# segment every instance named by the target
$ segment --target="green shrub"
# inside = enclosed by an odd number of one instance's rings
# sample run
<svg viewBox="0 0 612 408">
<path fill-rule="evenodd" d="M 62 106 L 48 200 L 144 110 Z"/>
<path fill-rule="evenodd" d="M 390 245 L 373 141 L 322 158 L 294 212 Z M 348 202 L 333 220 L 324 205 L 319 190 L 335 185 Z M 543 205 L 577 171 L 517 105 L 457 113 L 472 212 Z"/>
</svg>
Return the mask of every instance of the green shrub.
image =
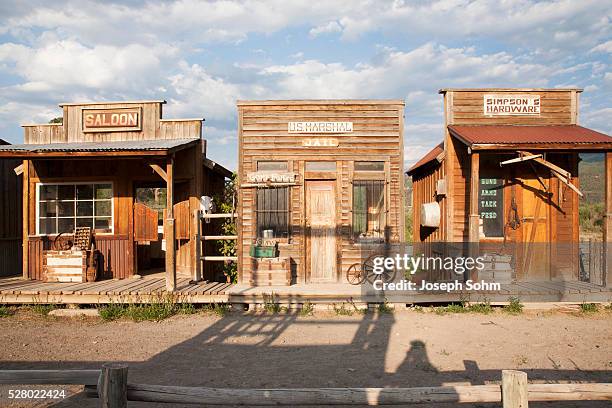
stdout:
<svg viewBox="0 0 612 408">
<path fill-rule="evenodd" d="M 345 303 L 343 303 L 339 306 L 337 306 L 334 302 L 333 307 L 333 309 L 336 315 L 343 316 L 351 316 L 353 315 L 355 311 L 354 307 L 347 307 Z"/>
<path fill-rule="evenodd" d="M 204 311 L 212 313 L 217 315 L 218 316 L 222 317 L 229 313 L 230 309 L 229 305 L 225 303 L 212 303 L 214 304 L 209 304 L 204 306 L 203 309 Z"/>
<path fill-rule="evenodd" d="M 0 305 L 0 318 L 7 317 L 13 315 L 14 311 L 10 308 L 6 306 L 2 305 Z"/>
<path fill-rule="evenodd" d="M 583 303 L 580 305 L 580 309 L 582 313 L 587 314 L 591 313 L 595 313 L 599 311 L 599 305 L 595 303 Z"/>
<path fill-rule="evenodd" d="M 111 321 L 119 319 L 125 317 L 125 313 L 127 306 L 123 304 L 111 303 L 103 306 L 98 310 L 99 316 L 105 321 Z"/>
<path fill-rule="evenodd" d="M 313 315 L 314 311 L 314 305 L 308 301 L 306 301 L 302 306 L 299 311 L 299 315 L 302 316 L 308 316 Z"/>
<path fill-rule="evenodd" d="M 34 304 L 30 306 L 29 305 L 29 310 L 41 316 L 48 316 L 49 313 L 53 310 L 57 308 L 56 305 L 50 304 Z"/>
<path fill-rule="evenodd" d="M 515 315 L 520 314 L 522 313 L 524 305 L 519 301 L 521 300 L 517 297 L 511 297 L 508 299 L 510 304 L 503 306 L 503 311 L 509 314 Z"/>
<path fill-rule="evenodd" d="M 484 302 L 471 304 L 467 307 L 467 311 L 475 313 L 485 314 L 489 314 L 493 312 L 493 308 L 491 306 L 489 301 L 485 300 Z"/>
<path fill-rule="evenodd" d="M 378 304 L 377 309 L 379 313 L 384 314 L 390 314 L 394 312 L 394 310 L 389 304 L 386 300 L 382 303 Z"/>
</svg>

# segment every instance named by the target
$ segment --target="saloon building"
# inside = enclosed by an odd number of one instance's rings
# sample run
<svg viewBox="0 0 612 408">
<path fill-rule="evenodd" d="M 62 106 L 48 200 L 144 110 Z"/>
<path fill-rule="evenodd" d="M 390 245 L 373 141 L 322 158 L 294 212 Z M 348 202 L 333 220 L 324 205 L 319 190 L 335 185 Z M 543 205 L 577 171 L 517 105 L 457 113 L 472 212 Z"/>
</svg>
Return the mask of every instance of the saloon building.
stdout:
<svg viewBox="0 0 612 408">
<path fill-rule="evenodd" d="M 497 89 L 444 89 L 439 92 L 444 96 L 445 129 L 443 141 L 407 171 L 413 182 L 414 228 L 414 242 L 431 251 L 450 251 L 451 247 L 475 249 L 489 257 L 489 268 L 476 277 L 507 283 L 513 282 L 584 281 L 603 286 L 612 284 L 610 245 L 612 238 L 612 137 L 579 125 L 579 89 Z M 604 207 L 603 232 L 596 245 L 586 248 L 579 241 L 592 238 L 581 236 L 580 219 L 580 205 L 585 194 L 594 197 L 598 192 Z M 601 165 L 589 181 L 582 178 L 581 163 L 588 157 Z M 592 191 L 583 191 L 582 186 L 588 182 Z M 600 252 L 592 253 L 597 246 Z"/>
<path fill-rule="evenodd" d="M 137 101 L 133 102 L 70 103 L 61 104 L 63 118 L 60 123 L 24 126 L 24 145 L 0 145 L 0 161 L 11 166 L 18 164 L 14 171 L 21 176 L 22 198 L 11 200 L 8 217 L 2 212 L 4 225 L 9 219 L 23 218 L 23 227 L 19 237 L 23 248 L 22 267 L 24 279 L 73 282 L 84 281 L 85 266 L 95 266 L 97 271 L 95 279 L 124 278 L 153 271 L 166 272 L 167 288 L 174 289 L 177 273 L 198 280 L 202 278 L 198 255 L 199 235 L 199 218 L 195 214 L 200 208 L 200 196 L 222 194 L 225 179 L 230 172 L 206 158 L 206 144 L 202 137 L 202 119 L 162 119 L 163 101 Z M 75 237 L 76 230 L 89 232 L 91 236 Z M 69 251 L 81 243 L 81 252 Z M 91 254 L 90 239 L 95 253 Z M 14 207 L 22 202 L 20 209 Z"/>
<path fill-rule="evenodd" d="M 295 100 L 291 101 L 238 101 L 239 133 L 239 166 L 238 249 L 239 283 L 250 285 L 272 285 L 345 283 L 348 268 L 361 260 L 362 247 L 369 244 L 401 242 L 404 238 L 403 155 L 404 101 L 399 100 Z"/>
</svg>

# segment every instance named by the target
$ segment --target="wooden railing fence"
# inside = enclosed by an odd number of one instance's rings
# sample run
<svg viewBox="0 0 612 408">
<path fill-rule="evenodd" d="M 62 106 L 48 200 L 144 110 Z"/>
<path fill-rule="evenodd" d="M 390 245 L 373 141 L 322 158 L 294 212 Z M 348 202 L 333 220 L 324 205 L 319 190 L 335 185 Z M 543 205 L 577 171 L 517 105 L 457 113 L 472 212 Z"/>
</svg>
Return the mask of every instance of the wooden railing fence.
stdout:
<svg viewBox="0 0 612 408">
<path fill-rule="evenodd" d="M 479 403 L 502 402 L 504 408 L 528 408 L 528 401 L 581 401 L 612 400 L 612 383 L 548 384 L 528 384 L 526 372 L 510 370 L 502 370 L 502 385 L 449 386 L 408 388 L 314 388 L 292 389 L 234 389 L 133 384 L 128 383 L 128 365 L 109 362 L 103 365 L 101 370 L 0 370 L 0 384 L 24 385 L 29 384 L 54 384 L 58 385 L 73 384 L 85 385 L 88 395 L 98 397 L 102 408 L 126 408 L 128 401 L 189 404 L 266 406 L 335 405 L 397 405 L 427 403 Z"/>
</svg>

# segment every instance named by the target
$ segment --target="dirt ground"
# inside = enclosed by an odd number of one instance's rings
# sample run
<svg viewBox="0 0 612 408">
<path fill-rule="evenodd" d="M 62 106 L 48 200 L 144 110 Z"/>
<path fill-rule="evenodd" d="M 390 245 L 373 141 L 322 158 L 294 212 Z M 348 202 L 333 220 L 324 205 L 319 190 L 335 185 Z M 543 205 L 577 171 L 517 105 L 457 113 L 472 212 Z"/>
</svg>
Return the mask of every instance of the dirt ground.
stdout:
<svg viewBox="0 0 612 408">
<path fill-rule="evenodd" d="M 528 311 L 516 317 L 499 312 L 490 315 L 472 314 L 438 315 L 432 312 L 398 311 L 391 314 L 364 314 L 341 316 L 326 312 L 318 312 L 313 316 L 303 317 L 293 313 L 267 314 L 245 314 L 231 313 L 222 317 L 211 314 L 176 316 L 161 322 L 102 321 L 96 318 L 37 317 L 21 312 L 14 316 L 0 319 L 0 365 L 1 369 L 68 368 L 99 368 L 103 362 L 119 361 L 129 363 L 129 381 L 134 383 L 241 388 L 344 387 L 417 387 L 421 386 L 483 384 L 499 381 L 502 369 L 518 369 L 527 371 L 530 381 L 556 382 L 565 381 L 612 382 L 612 313 L 608 311 L 590 315 L 574 313 Z M 97 401 L 78 394 L 53 405 L 57 407 L 95 407 Z M 583 403 L 530 404 L 530 407 L 611 407 L 611 402 Z M 0 389 L 0 406 L 36 406 L 29 403 L 9 405 L 6 398 L 8 387 L 3 385 Z M 155 404 L 130 403 L 130 407 L 149 407 Z M 75 388 L 62 387 L 73 393 Z M 462 406 L 493 406 L 484 404 Z"/>
</svg>

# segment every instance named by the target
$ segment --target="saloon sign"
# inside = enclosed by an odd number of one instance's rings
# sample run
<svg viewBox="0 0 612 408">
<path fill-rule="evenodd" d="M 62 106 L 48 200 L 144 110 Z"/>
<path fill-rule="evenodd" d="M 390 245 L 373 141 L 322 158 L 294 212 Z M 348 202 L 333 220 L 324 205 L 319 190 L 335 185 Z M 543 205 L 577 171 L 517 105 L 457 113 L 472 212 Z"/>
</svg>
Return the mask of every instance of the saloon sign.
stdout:
<svg viewBox="0 0 612 408">
<path fill-rule="evenodd" d="M 122 108 L 120 109 L 83 109 L 82 117 L 83 129 L 84 132 L 101 132 L 124 131 L 136 131 L 141 130 L 141 108 Z"/>
<path fill-rule="evenodd" d="M 540 95 L 501 94 L 484 94 L 483 99 L 484 115 L 489 116 L 540 116 Z"/>
</svg>

